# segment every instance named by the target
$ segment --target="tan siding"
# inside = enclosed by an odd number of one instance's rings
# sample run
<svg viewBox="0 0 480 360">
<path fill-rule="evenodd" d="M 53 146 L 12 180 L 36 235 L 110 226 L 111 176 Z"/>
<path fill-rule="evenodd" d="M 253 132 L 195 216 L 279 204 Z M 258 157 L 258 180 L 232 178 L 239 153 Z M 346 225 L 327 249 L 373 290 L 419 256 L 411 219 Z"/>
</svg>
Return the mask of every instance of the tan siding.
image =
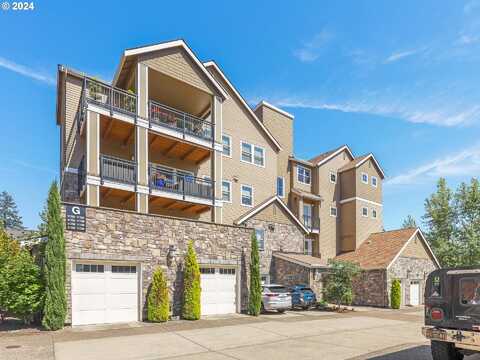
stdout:
<svg viewBox="0 0 480 360">
<path fill-rule="evenodd" d="M 341 190 L 341 199 L 348 199 L 356 196 L 356 173 L 354 169 L 353 169 L 346 171 L 339 174 Z"/>
<path fill-rule="evenodd" d="M 418 234 L 415 238 L 411 240 L 411 241 L 404 250 L 401 254 L 401 256 L 414 258 L 427 259 L 431 259 L 431 257 L 426 247 L 423 242 L 419 237 Z"/>
<path fill-rule="evenodd" d="M 243 214 L 251 209 L 240 204 L 241 188 L 241 184 L 250 185 L 254 187 L 254 206 L 259 204 L 276 193 L 277 161 L 277 153 L 275 148 L 264 132 L 242 105 L 232 92 L 229 92 L 230 97 L 224 101 L 222 107 L 223 133 L 231 136 L 231 140 L 232 158 L 223 156 L 222 160 L 223 172 L 223 180 L 227 180 L 232 182 L 232 203 L 224 203 L 223 210 L 223 223 L 227 224 L 231 224 Z M 242 140 L 265 148 L 265 167 L 261 167 L 246 163 L 240 161 L 240 143 Z M 213 74 L 226 90 L 227 86 L 213 71 Z"/>
<path fill-rule="evenodd" d="M 319 239 L 321 256 L 328 259 L 336 256 L 340 248 L 340 221 L 342 213 L 339 201 L 341 188 L 338 179 L 336 184 L 330 183 L 330 171 L 336 172 L 342 167 L 352 160 L 345 150 L 318 168 L 316 180 L 318 188 L 318 193 L 323 199 L 320 209 L 320 230 Z M 337 218 L 330 216 L 330 206 L 335 206 L 337 209 Z"/>
<path fill-rule="evenodd" d="M 356 243 L 357 249 L 361 243 L 367 239 L 370 234 L 383 231 L 383 209 L 382 207 L 363 202 L 364 201 L 358 200 L 360 201 L 351 201 L 356 203 L 356 232 L 357 236 Z M 367 206 L 368 210 L 368 217 L 362 217 L 362 208 Z M 377 218 L 375 219 L 372 218 L 372 209 L 377 209 Z"/>
<path fill-rule="evenodd" d="M 87 146 L 88 150 L 87 154 L 88 158 L 88 162 L 87 174 L 97 176 L 99 176 L 99 160 L 100 150 L 99 146 L 100 128 L 100 115 L 97 113 L 88 110 L 87 115 L 87 136 L 88 142 Z"/>
<path fill-rule="evenodd" d="M 340 252 L 351 251 L 355 250 L 356 234 L 356 209 L 355 202 L 353 201 L 341 205 L 341 221 L 340 219 L 341 227 L 341 233 Z"/>
<path fill-rule="evenodd" d="M 139 61 L 151 68 L 174 78 L 180 80 L 189 84 L 210 94 L 214 93 L 213 89 L 206 77 L 198 68 L 196 64 L 192 61 L 186 52 L 180 48 L 172 48 L 149 53 L 139 57 Z"/>
<path fill-rule="evenodd" d="M 62 125 L 64 128 L 62 132 L 64 135 L 64 154 L 62 154 L 64 161 L 65 166 L 72 166 L 69 164 L 69 157 L 72 155 L 72 151 L 75 144 L 77 130 L 76 117 L 78 113 L 83 84 L 82 80 L 76 77 L 69 75 L 66 79 L 65 89 L 66 93 L 65 100 L 65 120 Z"/>
<path fill-rule="evenodd" d="M 292 183 L 292 187 L 298 189 L 311 193 L 312 193 L 313 189 L 313 176 L 314 170 L 311 168 L 305 165 L 298 164 L 294 162 L 293 162 L 291 167 L 292 169 L 292 177 L 291 175 Z M 310 184 L 306 184 L 299 181 L 298 182 L 297 170 L 298 166 L 302 166 L 310 169 L 311 171 L 311 180 Z"/>
<path fill-rule="evenodd" d="M 260 220 L 270 221 L 278 223 L 289 224 L 294 224 L 294 220 L 287 214 L 285 210 L 281 208 L 278 204 L 274 202 L 260 212 L 256 214 L 253 218 Z"/>
<path fill-rule="evenodd" d="M 379 203 L 382 203 L 382 181 L 379 173 L 372 160 L 368 160 L 356 169 L 356 186 L 357 196 L 365 199 Z M 362 172 L 368 174 L 369 184 L 362 183 L 361 176 Z M 377 177 L 377 184 L 378 184 L 376 188 L 371 185 L 371 179 L 372 175 Z"/>
<path fill-rule="evenodd" d="M 278 152 L 277 161 L 277 176 L 282 176 L 285 180 L 285 198 L 288 198 L 288 194 L 290 189 L 290 178 L 289 157 L 293 155 L 293 119 L 290 118 L 266 106 L 260 106 L 256 111 L 257 116 L 261 119 L 264 124 L 278 142 L 280 143 L 282 150 Z"/>
</svg>

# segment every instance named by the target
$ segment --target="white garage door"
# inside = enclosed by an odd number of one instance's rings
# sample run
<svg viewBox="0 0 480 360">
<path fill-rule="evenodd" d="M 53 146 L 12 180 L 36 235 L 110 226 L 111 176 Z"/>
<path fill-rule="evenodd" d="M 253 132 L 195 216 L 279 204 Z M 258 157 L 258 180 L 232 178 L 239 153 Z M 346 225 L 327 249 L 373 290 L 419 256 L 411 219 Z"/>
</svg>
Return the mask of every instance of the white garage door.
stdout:
<svg viewBox="0 0 480 360">
<path fill-rule="evenodd" d="M 79 262 L 73 264 L 72 273 L 72 325 L 99 324 L 138 321 L 138 275 L 137 266 L 133 265 L 123 265 L 103 263 L 87 263 Z"/>
<path fill-rule="evenodd" d="M 410 285 L 410 305 L 415 306 L 420 304 L 420 289 L 419 282 L 417 281 L 412 281 Z"/>
<path fill-rule="evenodd" d="M 201 315 L 223 314 L 234 313 L 236 312 L 236 276 L 234 268 L 201 267 Z"/>
</svg>

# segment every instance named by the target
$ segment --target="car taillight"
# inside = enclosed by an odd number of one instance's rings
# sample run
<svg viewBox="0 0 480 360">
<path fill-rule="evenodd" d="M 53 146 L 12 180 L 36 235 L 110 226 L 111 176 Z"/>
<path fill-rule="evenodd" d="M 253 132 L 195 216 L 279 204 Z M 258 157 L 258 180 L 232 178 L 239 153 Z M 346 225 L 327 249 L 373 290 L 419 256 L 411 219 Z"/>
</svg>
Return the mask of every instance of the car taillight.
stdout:
<svg viewBox="0 0 480 360">
<path fill-rule="evenodd" d="M 430 313 L 430 316 L 432 320 L 438 321 L 443 319 L 443 311 L 441 309 L 437 308 L 433 308 Z"/>
</svg>

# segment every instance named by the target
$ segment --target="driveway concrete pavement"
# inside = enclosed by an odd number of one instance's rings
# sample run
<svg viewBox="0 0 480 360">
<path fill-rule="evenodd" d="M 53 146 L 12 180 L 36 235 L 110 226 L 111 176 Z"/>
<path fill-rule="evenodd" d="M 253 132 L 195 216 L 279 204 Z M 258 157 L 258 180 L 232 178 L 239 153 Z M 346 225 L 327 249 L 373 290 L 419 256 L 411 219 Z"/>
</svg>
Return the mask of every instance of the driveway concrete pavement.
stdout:
<svg viewBox="0 0 480 360">
<path fill-rule="evenodd" d="M 257 318 L 239 315 L 228 317 L 210 318 L 195 322 L 180 321 L 163 324 L 131 324 L 111 326 L 72 328 L 54 333 L 45 332 L 32 335 L 0 335 L 0 359 L 80 360 L 99 359 L 103 360 L 170 359 L 184 360 L 267 359 L 271 358 L 280 360 L 300 358 L 305 359 L 352 359 L 399 360 L 408 359 L 431 360 L 429 344 L 421 335 L 420 330 L 423 321 L 422 312 L 417 309 L 406 309 L 398 311 L 376 310 L 372 309 L 343 314 L 336 314 L 320 312 L 288 312 L 283 315 L 277 314 L 263 315 Z M 480 360 L 476 355 L 467 360 Z"/>
</svg>

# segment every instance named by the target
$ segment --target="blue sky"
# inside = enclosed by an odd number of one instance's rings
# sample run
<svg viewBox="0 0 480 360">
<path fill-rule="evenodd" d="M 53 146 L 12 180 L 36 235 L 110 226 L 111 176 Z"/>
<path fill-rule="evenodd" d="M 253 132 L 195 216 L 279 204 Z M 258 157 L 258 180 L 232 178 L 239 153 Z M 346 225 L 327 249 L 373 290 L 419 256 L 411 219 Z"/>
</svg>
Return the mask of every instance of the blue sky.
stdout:
<svg viewBox="0 0 480 360">
<path fill-rule="evenodd" d="M 59 151 L 59 133 L 55 123 L 55 90 L 56 65 L 61 63 L 107 80 L 111 79 L 123 49 L 183 37 L 202 60 L 215 59 L 246 99 L 253 103 L 263 98 L 295 114 L 295 152 L 298 157 L 307 158 L 345 143 L 358 155 L 373 151 L 387 174 L 384 190 L 385 228 L 397 228 L 408 214 L 421 218 L 425 198 L 433 191 L 438 176 L 445 176 L 452 187 L 480 173 L 480 71 L 480 0 L 460 1 L 304 1 L 300 4 L 289 1 L 240 2 L 222 1 L 183 2 L 59 1 L 35 1 L 35 11 L 0 11 L 0 27 L 2 38 L 0 49 L 0 189 L 13 193 L 27 227 L 36 227 L 50 181 L 58 177 Z"/>
</svg>

